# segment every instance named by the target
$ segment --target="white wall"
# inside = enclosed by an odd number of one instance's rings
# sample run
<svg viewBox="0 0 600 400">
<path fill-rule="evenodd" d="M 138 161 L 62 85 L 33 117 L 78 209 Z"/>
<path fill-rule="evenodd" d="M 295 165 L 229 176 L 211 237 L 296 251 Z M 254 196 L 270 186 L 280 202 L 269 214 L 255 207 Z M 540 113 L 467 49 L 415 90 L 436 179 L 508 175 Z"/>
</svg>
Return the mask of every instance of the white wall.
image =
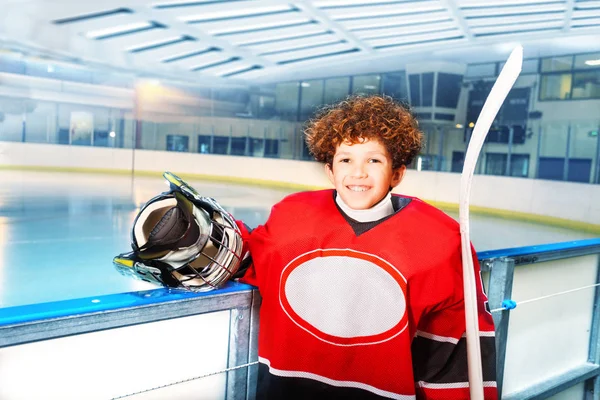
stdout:
<svg viewBox="0 0 600 400">
<path fill-rule="evenodd" d="M 86 169 L 102 169 L 118 171 L 132 170 L 161 173 L 167 170 L 182 174 L 195 174 L 226 178 L 235 178 L 262 183 L 287 184 L 291 186 L 322 187 L 331 187 L 321 164 L 305 161 L 272 159 L 158 151 L 117 149 L 25 143 L 0 142 L 0 166 L 18 167 L 23 166 Z M 554 217 L 600 225 L 600 185 L 482 175 L 475 175 L 471 195 L 471 205 Z M 409 170 L 400 186 L 395 191 L 419 197 L 425 200 L 458 204 L 460 174 L 455 173 Z"/>
</svg>

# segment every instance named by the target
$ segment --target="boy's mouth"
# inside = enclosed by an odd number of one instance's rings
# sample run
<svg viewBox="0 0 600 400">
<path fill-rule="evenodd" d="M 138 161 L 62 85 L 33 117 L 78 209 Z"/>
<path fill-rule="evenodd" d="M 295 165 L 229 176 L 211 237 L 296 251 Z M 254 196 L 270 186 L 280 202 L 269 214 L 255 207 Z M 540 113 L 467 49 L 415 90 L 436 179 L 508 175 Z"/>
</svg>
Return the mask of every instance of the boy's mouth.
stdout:
<svg viewBox="0 0 600 400">
<path fill-rule="evenodd" d="M 351 191 L 356 192 L 362 192 L 366 191 L 370 189 L 371 188 L 367 186 L 351 185 L 346 187 Z"/>
</svg>

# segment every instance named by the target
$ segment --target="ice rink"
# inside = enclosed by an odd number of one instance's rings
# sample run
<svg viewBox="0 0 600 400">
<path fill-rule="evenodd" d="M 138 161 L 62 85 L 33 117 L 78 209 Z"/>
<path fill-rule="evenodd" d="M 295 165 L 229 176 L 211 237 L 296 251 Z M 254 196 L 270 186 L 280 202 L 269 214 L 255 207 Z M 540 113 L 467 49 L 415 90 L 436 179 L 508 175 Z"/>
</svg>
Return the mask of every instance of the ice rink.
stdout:
<svg viewBox="0 0 600 400">
<path fill-rule="evenodd" d="M 112 175 L 10 171 L 0 171 L 0 307 L 5 307 L 118 293 L 155 288 L 150 284 L 123 277 L 113 269 L 112 258 L 116 255 L 130 250 L 130 228 L 139 208 L 144 202 L 168 188 L 162 177 L 134 177 L 127 175 Z M 473 215 L 471 227 L 472 242 L 479 251 L 592 238 L 594 234 L 526 222 Z M 292 191 L 213 182 L 189 181 L 199 193 L 215 198 L 238 219 L 253 227 L 266 221 L 271 206 Z"/>
</svg>

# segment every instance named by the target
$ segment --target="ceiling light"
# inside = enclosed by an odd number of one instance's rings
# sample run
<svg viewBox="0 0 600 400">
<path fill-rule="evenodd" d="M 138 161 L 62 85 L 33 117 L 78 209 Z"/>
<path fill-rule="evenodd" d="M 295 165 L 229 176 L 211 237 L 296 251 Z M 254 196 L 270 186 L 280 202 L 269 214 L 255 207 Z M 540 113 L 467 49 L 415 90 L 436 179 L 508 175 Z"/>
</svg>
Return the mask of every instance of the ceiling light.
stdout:
<svg viewBox="0 0 600 400">
<path fill-rule="evenodd" d="M 96 30 L 90 31 L 85 34 L 86 38 L 94 39 L 100 37 L 106 36 L 133 31 L 139 29 L 150 27 L 152 25 L 148 22 L 139 22 L 107 28 Z"/>
<path fill-rule="evenodd" d="M 227 18 L 242 18 L 248 16 L 254 16 L 257 14 L 266 14 L 292 10 L 290 6 L 286 4 L 282 5 L 276 5 L 272 6 L 256 7 L 248 9 L 235 9 L 223 10 L 212 12 L 205 12 L 196 14 L 179 16 L 177 19 L 184 22 L 195 21 L 208 21 L 212 19 Z"/>
<path fill-rule="evenodd" d="M 597 60 L 589 60 L 585 61 L 585 64 L 589 66 L 600 66 L 600 59 L 595 59 Z"/>
</svg>

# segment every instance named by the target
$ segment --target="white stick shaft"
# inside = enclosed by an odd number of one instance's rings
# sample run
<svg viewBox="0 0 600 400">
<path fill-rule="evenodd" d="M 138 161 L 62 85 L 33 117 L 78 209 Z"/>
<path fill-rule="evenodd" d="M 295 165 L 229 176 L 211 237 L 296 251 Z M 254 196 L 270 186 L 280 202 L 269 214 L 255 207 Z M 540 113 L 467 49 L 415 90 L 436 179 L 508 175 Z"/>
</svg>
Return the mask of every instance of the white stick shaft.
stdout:
<svg viewBox="0 0 600 400">
<path fill-rule="evenodd" d="M 479 332 L 476 284 L 470 241 L 469 226 L 469 200 L 472 180 L 478 157 L 488 132 L 500 108 L 521 71 L 523 55 L 523 48 L 519 45 L 512 52 L 496 81 L 485 103 L 474 127 L 467 150 L 461 178 L 459 201 L 459 221 L 460 225 L 463 269 L 463 278 L 465 305 L 465 314 L 470 395 L 471 400 L 483 400 L 483 380 Z"/>
</svg>

